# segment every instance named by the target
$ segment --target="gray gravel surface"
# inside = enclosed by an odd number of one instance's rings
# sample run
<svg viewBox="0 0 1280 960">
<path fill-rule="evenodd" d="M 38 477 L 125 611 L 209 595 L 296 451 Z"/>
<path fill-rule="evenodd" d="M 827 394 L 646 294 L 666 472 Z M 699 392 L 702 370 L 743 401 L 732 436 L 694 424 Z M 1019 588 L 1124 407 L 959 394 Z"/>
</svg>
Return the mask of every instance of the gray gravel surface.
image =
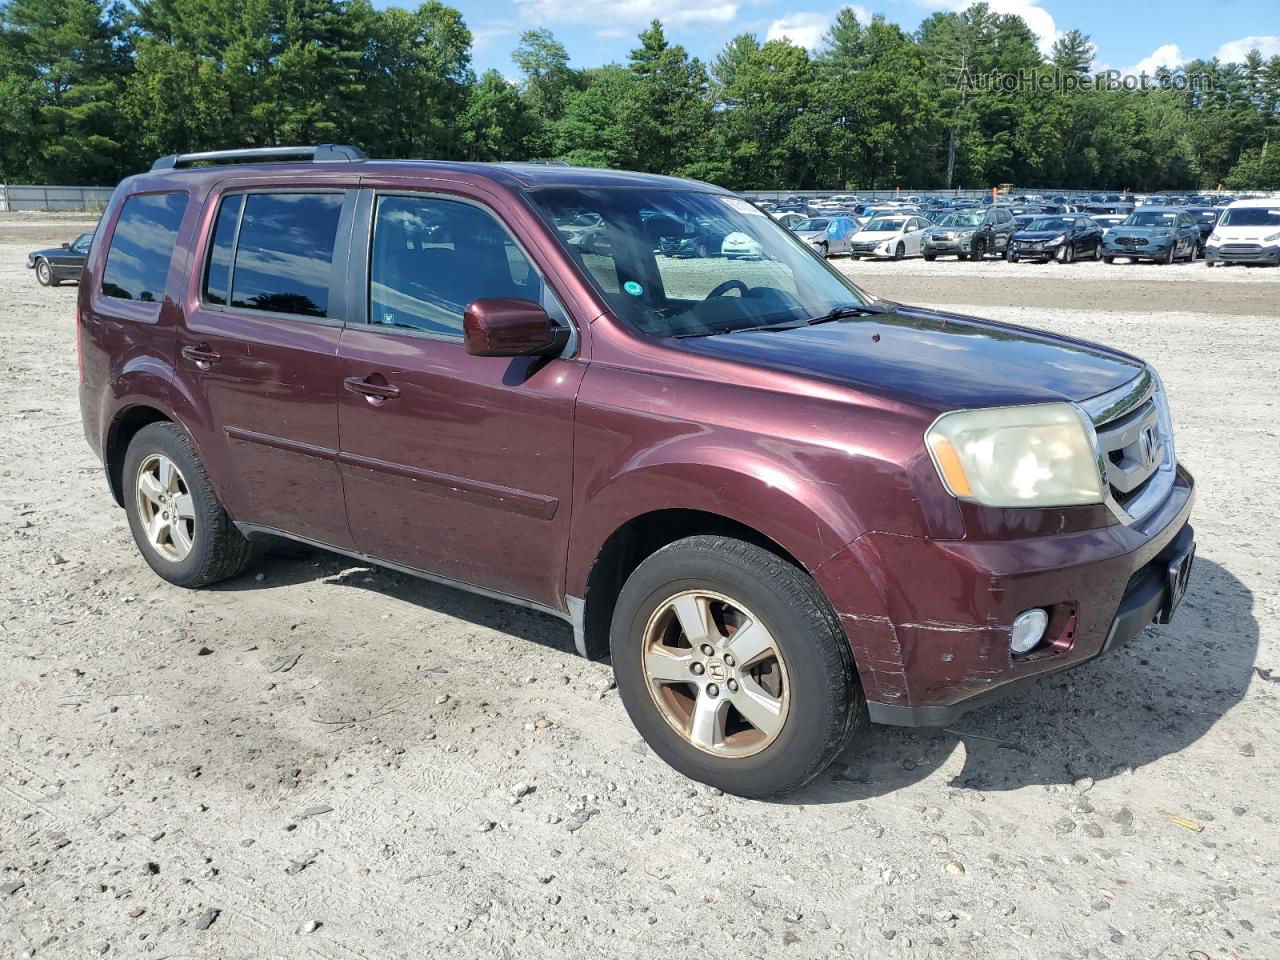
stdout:
<svg viewBox="0 0 1280 960">
<path fill-rule="evenodd" d="M 72 235 L 78 223 L 0 221 L 0 746 L 0 957 L 402 958 L 629 957 L 1263 958 L 1280 957 L 1277 727 L 1280 686 L 1277 352 L 1278 297 L 1253 313 L 1178 310 L 1194 282 L 1228 305 L 1238 290 L 1279 289 L 1280 272 L 1205 270 L 1202 264 L 1157 281 L 1164 296 L 1121 309 L 1079 308 L 1058 293 L 1053 270 L 1115 302 L 1126 302 L 1126 268 L 897 263 L 844 265 L 877 293 L 963 309 L 1113 343 L 1151 359 L 1164 374 L 1173 399 L 1181 454 L 1199 479 L 1197 577 L 1174 625 L 1148 631 L 1125 650 L 939 731 L 874 730 L 807 791 L 781 804 L 740 801 L 685 782 L 647 752 L 626 718 L 605 666 L 577 660 L 563 622 L 322 554 L 281 549 L 221 588 L 187 593 L 159 582 L 139 558 L 82 436 L 77 403 L 73 326 L 75 287 L 43 290 L 21 264 L 26 248 Z M 995 287 L 1026 306 L 990 306 Z M 946 276 L 945 295 L 927 297 L 933 273 Z"/>
</svg>

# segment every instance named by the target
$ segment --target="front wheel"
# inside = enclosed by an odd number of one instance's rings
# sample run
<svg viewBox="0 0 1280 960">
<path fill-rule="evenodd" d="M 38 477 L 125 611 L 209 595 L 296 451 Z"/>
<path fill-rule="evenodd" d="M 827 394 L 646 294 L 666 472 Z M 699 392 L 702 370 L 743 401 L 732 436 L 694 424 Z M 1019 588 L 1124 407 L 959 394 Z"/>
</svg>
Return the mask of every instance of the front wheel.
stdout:
<svg viewBox="0 0 1280 960">
<path fill-rule="evenodd" d="M 827 259 L 829 255 L 829 248 L 827 244 L 824 243 L 819 245 L 819 254 L 823 259 Z"/>
<path fill-rule="evenodd" d="M 926 262 L 932 262 L 936 259 L 936 255 L 934 253 L 924 252 L 922 255 L 922 259 Z"/>
<path fill-rule="evenodd" d="M 763 797 L 788 793 L 817 777 L 850 741 L 867 717 L 847 638 L 828 603 L 810 577 L 787 561 L 753 544 L 721 536 L 694 536 L 668 545 L 647 558 L 629 577 L 620 594 L 611 625 L 611 651 L 619 692 L 633 723 L 658 756 L 683 775 L 740 796 Z"/>
<path fill-rule="evenodd" d="M 174 423 L 162 422 L 145 426 L 130 442 L 123 465 L 125 503 L 131 532 L 144 559 L 160 577 L 175 585 L 196 588 L 240 574 L 251 559 L 251 546 L 221 506 L 189 436 Z"/>
<path fill-rule="evenodd" d="M 1104 255 L 1102 258 L 1105 263 L 1109 265 L 1114 264 L 1116 258 L 1112 256 Z"/>
<path fill-rule="evenodd" d="M 47 287 L 59 285 L 59 281 L 54 278 L 51 266 L 47 260 L 40 259 L 37 263 L 35 269 L 37 281 L 42 285 Z"/>
<path fill-rule="evenodd" d="M 893 260 L 902 260 L 905 256 L 905 243 L 899 242 L 894 249 Z"/>
</svg>

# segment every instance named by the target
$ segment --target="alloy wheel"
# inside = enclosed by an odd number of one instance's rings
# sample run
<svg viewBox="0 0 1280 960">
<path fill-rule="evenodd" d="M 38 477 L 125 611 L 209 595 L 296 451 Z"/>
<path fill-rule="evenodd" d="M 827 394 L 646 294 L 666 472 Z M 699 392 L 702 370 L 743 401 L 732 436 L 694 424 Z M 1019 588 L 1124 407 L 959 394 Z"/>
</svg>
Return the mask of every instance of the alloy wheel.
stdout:
<svg viewBox="0 0 1280 960">
<path fill-rule="evenodd" d="M 37 278 L 42 285 L 49 285 L 52 278 L 51 269 L 47 261 L 40 260 L 36 266 Z"/>
<path fill-rule="evenodd" d="M 688 744 L 715 756 L 736 758 L 753 755 L 771 745 L 784 727 L 789 709 L 790 689 L 786 664 L 776 640 L 764 623 L 739 602 L 724 595 L 703 590 L 689 590 L 670 597 L 653 612 L 644 631 L 643 664 L 648 692 L 665 720 Z"/>
<path fill-rule="evenodd" d="M 195 516 L 194 501 L 185 479 L 175 464 L 166 455 L 155 453 L 145 458 L 139 466 L 136 485 L 136 501 L 146 540 L 158 555 L 172 562 L 181 562 L 190 554 L 195 538 Z"/>
</svg>

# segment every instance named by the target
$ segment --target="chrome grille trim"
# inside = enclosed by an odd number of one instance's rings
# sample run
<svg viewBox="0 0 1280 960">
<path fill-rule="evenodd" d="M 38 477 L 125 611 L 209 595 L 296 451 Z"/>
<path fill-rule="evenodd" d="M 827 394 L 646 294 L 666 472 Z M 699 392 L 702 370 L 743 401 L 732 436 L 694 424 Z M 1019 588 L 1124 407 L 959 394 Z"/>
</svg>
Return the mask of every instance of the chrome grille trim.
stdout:
<svg viewBox="0 0 1280 960">
<path fill-rule="evenodd" d="M 1152 512 L 1168 495 L 1173 486 L 1176 472 L 1176 458 L 1166 396 L 1159 379 L 1149 367 L 1121 387 L 1085 401 L 1081 405 L 1093 423 L 1098 443 L 1099 465 L 1106 487 L 1106 504 L 1121 523 L 1130 524 L 1139 522 Z"/>
</svg>

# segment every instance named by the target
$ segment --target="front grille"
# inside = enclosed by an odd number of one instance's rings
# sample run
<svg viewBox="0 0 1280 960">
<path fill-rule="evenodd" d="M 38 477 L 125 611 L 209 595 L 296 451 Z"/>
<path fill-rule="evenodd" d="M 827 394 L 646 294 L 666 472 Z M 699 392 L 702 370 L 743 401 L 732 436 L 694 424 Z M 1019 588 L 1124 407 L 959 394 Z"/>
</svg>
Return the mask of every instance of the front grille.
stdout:
<svg viewBox="0 0 1280 960">
<path fill-rule="evenodd" d="M 1135 522 L 1142 519 L 1164 500 L 1173 484 L 1176 463 L 1166 406 L 1167 400 L 1158 380 L 1148 370 L 1125 386 L 1084 403 L 1094 422 L 1107 488 L 1107 501 L 1115 513 L 1126 522 Z"/>
<path fill-rule="evenodd" d="M 1262 253 L 1262 245 L 1243 243 L 1235 244 L 1224 244 L 1218 248 L 1221 255 L 1245 258 L 1259 257 Z"/>
<path fill-rule="evenodd" d="M 1118 237 L 1115 241 L 1118 245 L 1127 247 L 1144 246 L 1148 246 L 1148 239 L 1140 237 Z"/>
</svg>

